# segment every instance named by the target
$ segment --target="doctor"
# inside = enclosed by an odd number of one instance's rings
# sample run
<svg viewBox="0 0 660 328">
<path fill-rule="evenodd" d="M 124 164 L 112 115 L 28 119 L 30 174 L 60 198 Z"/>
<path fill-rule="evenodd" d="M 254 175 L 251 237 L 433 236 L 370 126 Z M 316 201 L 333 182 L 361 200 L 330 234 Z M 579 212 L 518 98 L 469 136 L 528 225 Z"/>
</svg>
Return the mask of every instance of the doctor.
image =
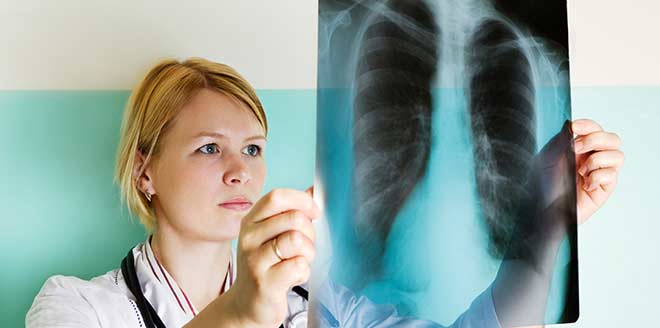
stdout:
<svg viewBox="0 0 660 328">
<path fill-rule="evenodd" d="M 315 256 L 313 220 L 321 214 L 311 196 L 312 190 L 303 191 L 276 189 L 260 198 L 266 172 L 264 157 L 268 127 L 263 108 L 252 87 L 231 67 L 201 59 L 182 61 L 166 60 L 153 67 L 133 92 L 124 115 L 117 158 L 116 177 L 125 203 L 150 233 L 145 241 L 130 249 L 120 267 L 88 281 L 69 276 L 53 276 L 46 281 L 26 316 L 27 327 L 290 327 L 306 327 L 308 306 L 305 285 L 310 273 L 309 264 Z M 604 132 L 592 120 L 574 122 L 573 131 L 581 135 L 583 158 L 578 155 L 579 179 L 578 214 L 583 222 L 609 197 L 616 183 L 617 171 L 623 161 L 617 135 Z M 393 326 L 438 327 L 434 323 L 397 316 L 392 307 L 374 305 L 363 297 L 359 298 L 346 289 L 328 282 L 321 287 L 331 290 L 319 308 L 322 326 L 335 327 Z M 454 327 L 500 327 L 490 288 L 481 294 L 455 323 Z M 231 242 L 238 237 L 237 254 L 232 253 Z"/>
</svg>

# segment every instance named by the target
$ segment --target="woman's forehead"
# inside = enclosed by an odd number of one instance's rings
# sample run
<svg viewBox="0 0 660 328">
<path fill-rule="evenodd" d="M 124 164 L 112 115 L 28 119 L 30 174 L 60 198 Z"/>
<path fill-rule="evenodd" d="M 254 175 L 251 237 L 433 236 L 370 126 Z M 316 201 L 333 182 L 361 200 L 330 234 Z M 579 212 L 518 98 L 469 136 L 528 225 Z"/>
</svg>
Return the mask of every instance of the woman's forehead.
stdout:
<svg viewBox="0 0 660 328">
<path fill-rule="evenodd" d="M 245 139 L 260 135 L 264 137 L 264 130 L 255 115 L 246 104 L 233 97 L 228 96 L 219 92 L 203 89 L 194 96 L 188 104 L 184 106 L 177 116 L 172 132 L 180 137 L 191 139 L 204 136 L 211 137 L 218 137 L 222 136 L 231 139 Z"/>
</svg>

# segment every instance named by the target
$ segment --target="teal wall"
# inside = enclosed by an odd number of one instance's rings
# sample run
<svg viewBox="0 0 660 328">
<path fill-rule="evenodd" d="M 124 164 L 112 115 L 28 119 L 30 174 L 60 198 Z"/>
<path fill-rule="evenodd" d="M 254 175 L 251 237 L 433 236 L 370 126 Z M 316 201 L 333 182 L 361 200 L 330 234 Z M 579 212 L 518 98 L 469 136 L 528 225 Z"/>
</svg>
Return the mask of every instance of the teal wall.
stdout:
<svg viewBox="0 0 660 328">
<path fill-rule="evenodd" d="M 146 235 L 139 222 L 120 207 L 119 190 L 113 182 L 114 159 L 123 109 L 128 97 L 128 91 L 0 91 L 0 230 L 2 234 L 0 241 L 0 327 L 23 327 L 25 314 L 46 278 L 55 274 L 73 275 L 90 278 L 116 268 L 131 246 L 143 240 Z M 276 91 L 262 90 L 258 92 L 266 109 L 269 122 L 269 145 L 266 157 L 268 172 L 264 192 L 276 187 L 286 187 L 303 189 L 313 184 L 315 137 L 315 90 Z"/>
<path fill-rule="evenodd" d="M 660 158 L 660 87 L 655 86 L 613 87 L 578 87 L 571 92 L 574 118 L 590 118 L 601 124 L 606 130 L 616 132 L 622 139 L 622 148 L 626 158 L 625 163 L 619 174 L 619 182 L 616 190 L 604 206 L 587 222 L 578 229 L 578 238 L 580 289 L 580 317 L 577 323 L 560 327 L 565 328 L 579 327 L 583 328 L 658 327 L 658 312 L 660 292 L 660 173 L 658 169 Z"/>
<path fill-rule="evenodd" d="M 21 327 L 32 300 L 47 277 L 54 274 L 66 274 L 90 278 L 115 268 L 130 247 L 145 237 L 143 229 L 120 207 L 118 190 L 111 179 L 122 111 L 128 95 L 126 91 L 0 91 L 0 267 L 0 327 Z M 600 87 L 596 88 L 574 88 L 573 93 L 573 116 L 592 118 L 621 136 L 626 159 L 617 191 L 604 207 L 579 230 L 581 318 L 577 323 L 561 327 L 649 327 L 657 325 L 657 297 L 660 293 L 660 237 L 660 175 L 657 168 L 660 158 L 658 127 L 660 120 L 660 87 Z M 276 187 L 304 188 L 312 184 L 315 146 L 315 90 L 262 90 L 258 92 L 265 105 L 270 124 L 266 191 Z"/>
</svg>

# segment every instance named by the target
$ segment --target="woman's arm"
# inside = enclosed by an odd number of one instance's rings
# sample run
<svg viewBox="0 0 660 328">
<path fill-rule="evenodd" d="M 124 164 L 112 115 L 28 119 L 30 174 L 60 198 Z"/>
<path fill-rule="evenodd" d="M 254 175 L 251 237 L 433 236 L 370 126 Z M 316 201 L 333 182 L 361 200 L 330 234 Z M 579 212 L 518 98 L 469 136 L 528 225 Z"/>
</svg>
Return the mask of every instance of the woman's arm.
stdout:
<svg viewBox="0 0 660 328">
<path fill-rule="evenodd" d="M 516 239 L 503 261 L 493 284 L 493 299 L 498 317 L 503 326 L 510 327 L 542 323 L 544 318 L 555 261 L 558 250 L 570 227 L 586 221 L 608 199 L 615 187 L 619 170 L 623 163 L 623 153 L 619 150 L 620 140 L 616 134 L 603 131 L 599 124 L 585 119 L 572 122 L 569 129 L 565 128 L 543 148 L 537 157 L 533 181 L 537 184 L 535 196 L 520 213 L 527 219 L 532 219 L 531 223 L 521 227 L 514 236 Z M 576 171 L 577 182 L 566 180 L 566 169 Z M 573 134 L 577 134 L 574 150 L 569 147 Z M 577 222 L 565 221 L 577 217 Z M 572 206 L 577 199 L 577 206 Z"/>
</svg>

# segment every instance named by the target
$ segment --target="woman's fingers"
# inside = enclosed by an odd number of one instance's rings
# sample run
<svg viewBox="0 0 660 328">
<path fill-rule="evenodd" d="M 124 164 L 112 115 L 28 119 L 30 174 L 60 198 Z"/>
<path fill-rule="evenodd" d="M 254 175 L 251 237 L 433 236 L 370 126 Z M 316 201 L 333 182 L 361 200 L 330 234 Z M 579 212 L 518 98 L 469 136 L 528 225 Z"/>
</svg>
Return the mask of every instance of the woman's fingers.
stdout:
<svg viewBox="0 0 660 328">
<path fill-rule="evenodd" d="M 617 150 L 620 146 L 620 139 L 618 135 L 614 133 L 606 132 L 602 131 L 598 131 L 585 135 L 581 135 L 575 139 L 574 148 L 575 146 L 575 153 L 578 154 L 585 153 L 590 151 L 613 150 Z"/>
<path fill-rule="evenodd" d="M 315 255 L 314 242 L 308 238 L 303 234 L 297 231 L 288 231 L 274 238 L 273 244 L 280 250 L 280 255 L 284 259 L 290 259 L 299 256 L 303 256 L 310 264 L 314 259 Z"/>
<path fill-rule="evenodd" d="M 313 242 L 315 241 L 315 232 L 314 227 L 310 218 L 306 216 L 304 212 L 297 210 L 292 210 L 274 216 L 259 222 L 250 227 L 251 242 L 254 247 L 258 246 L 275 237 L 287 231 L 298 231 L 305 235 L 309 239 Z"/>
<path fill-rule="evenodd" d="M 578 179 L 577 202 L 578 223 L 583 223 L 604 203 L 616 187 L 618 176 L 618 171 L 624 163 L 624 153 L 618 149 L 621 147 L 621 140 L 617 134 L 605 131 L 594 121 L 586 119 L 574 120 L 571 128 L 577 136 L 574 141 Z"/>
<path fill-rule="evenodd" d="M 611 167 L 617 170 L 623 165 L 624 159 L 624 155 L 622 151 L 618 150 L 609 150 L 603 151 L 596 152 L 590 155 L 582 164 L 580 168 L 578 168 L 578 173 L 582 176 L 586 176 L 592 171 L 603 168 L 607 168 Z"/>
<path fill-rule="evenodd" d="M 237 269 L 239 273 L 235 284 L 232 289 L 241 290 L 240 294 L 249 295 L 248 304 L 266 304 L 268 309 L 283 309 L 269 312 L 282 313 L 286 310 L 287 290 L 293 286 L 303 283 L 309 278 L 310 263 L 315 257 L 314 242 L 315 236 L 312 221 L 321 214 L 312 197 L 313 190 L 301 191 L 286 189 L 275 189 L 264 196 L 257 202 L 242 220 L 238 243 Z M 282 321 L 278 318 L 269 322 Z"/>
<path fill-rule="evenodd" d="M 256 251 L 259 255 L 261 259 L 259 266 L 259 269 L 264 271 L 279 263 L 279 262 L 298 257 L 302 257 L 307 263 L 311 263 L 315 256 L 315 251 L 313 242 L 300 232 L 296 231 L 288 231 L 266 242 Z"/>
<path fill-rule="evenodd" d="M 592 171 L 588 176 L 584 178 L 584 183 L 582 187 L 589 192 L 593 191 L 600 187 L 607 192 L 614 188 L 617 180 L 617 170 L 613 168 L 603 168 Z"/>
<path fill-rule="evenodd" d="M 594 121 L 589 119 L 577 119 L 572 122 L 571 128 L 574 134 L 581 135 L 586 135 L 594 132 L 603 131 L 602 127 Z"/>
<path fill-rule="evenodd" d="M 313 200 L 311 188 L 304 192 L 287 189 L 275 189 L 260 199 L 246 216 L 242 223 L 239 239 L 239 253 L 244 257 L 247 271 L 251 272 L 254 282 L 270 281 L 277 284 L 277 279 L 271 279 L 271 269 L 275 266 L 285 267 L 288 265 L 280 266 L 282 262 L 290 263 L 292 259 L 297 258 L 302 259 L 308 266 L 315 256 L 314 242 L 316 237 L 312 220 L 321 213 Z M 297 281 L 303 278 L 297 277 L 288 277 Z"/>
<path fill-rule="evenodd" d="M 279 262 L 269 269 L 269 275 L 267 280 L 275 285 L 284 282 L 287 284 L 286 289 L 287 290 L 294 286 L 305 283 L 309 279 L 311 270 L 309 264 L 303 256 L 299 256 Z"/>
<path fill-rule="evenodd" d="M 319 216 L 320 212 L 312 197 L 308 193 L 296 190 L 288 189 L 274 189 L 260 199 L 246 216 L 248 220 L 244 220 L 246 224 L 255 223 L 275 215 L 291 210 L 299 210 L 305 213 L 308 218 L 313 219 Z"/>
<path fill-rule="evenodd" d="M 249 266 L 253 271 L 256 277 L 264 277 L 264 279 L 271 281 L 276 281 L 268 277 L 272 275 L 271 269 L 283 262 L 287 262 L 292 259 L 297 258 L 302 259 L 308 265 L 315 259 L 315 250 L 313 241 L 309 239 L 306 235 L 296 230 L 291 230 L 278 235 L 273 238 L 268 240 L 257 248 L 247 253 Z"/>
</svg>

